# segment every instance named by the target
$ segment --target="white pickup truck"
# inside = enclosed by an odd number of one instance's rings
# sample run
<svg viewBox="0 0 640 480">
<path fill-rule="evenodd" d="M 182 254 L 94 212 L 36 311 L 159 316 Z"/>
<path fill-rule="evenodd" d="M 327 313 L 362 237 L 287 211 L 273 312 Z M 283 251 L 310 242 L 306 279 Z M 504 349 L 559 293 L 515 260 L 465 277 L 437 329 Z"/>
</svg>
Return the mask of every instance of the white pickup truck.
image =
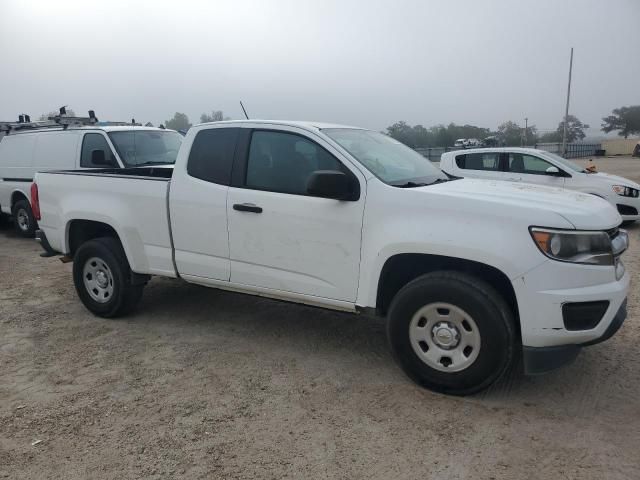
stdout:
<svg viewBox="0 0 640 480">
<path fill-rule="evenodd" d="M 87 308 L 99 316 L 111 317 L 129 312 L 140 298 L 144 286 L 152 275 L 172 277 L 207 286 L 352 312 L 375 312 L 388 318 L 388 334 L 392 351 L 407 374 L 423 386 L 446 393 L 469 394 L 490 386 L 521 355 L 526 373 L 542 373 L 574 359 L 581 347 L 605 340 L 615 333 L 625 318 L 629 276 L 619 258 L 629 243 L 618 213 L 608 202 L 593 196 L 539 186 L 470 179 L 452 180 L 414 151 L 380 133 L 357 128 L 297 122 L 241 121 L 198 125 L 188 131 L 173 168 L 40 172 L 32 186 L 32 201 L 41 229 L 36 235 L 46 250 L 73 260 L 73 278 L 79 297 Z"/>
</svg>

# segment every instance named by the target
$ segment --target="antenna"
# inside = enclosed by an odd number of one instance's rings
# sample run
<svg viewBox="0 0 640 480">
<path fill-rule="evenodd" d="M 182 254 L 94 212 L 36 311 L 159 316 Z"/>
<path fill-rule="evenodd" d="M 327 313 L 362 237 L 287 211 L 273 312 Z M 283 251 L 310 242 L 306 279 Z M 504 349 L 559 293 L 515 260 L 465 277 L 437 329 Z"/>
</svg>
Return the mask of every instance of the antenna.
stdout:
<svg viewBox="0 0 640 480">
<path fill-rule="evenodd" d="M 242 109 L 247 120 L 249 120 L 249 117 L 241 100 L 240 102 L 240 106 L 241 104 Z"/>
</svg>

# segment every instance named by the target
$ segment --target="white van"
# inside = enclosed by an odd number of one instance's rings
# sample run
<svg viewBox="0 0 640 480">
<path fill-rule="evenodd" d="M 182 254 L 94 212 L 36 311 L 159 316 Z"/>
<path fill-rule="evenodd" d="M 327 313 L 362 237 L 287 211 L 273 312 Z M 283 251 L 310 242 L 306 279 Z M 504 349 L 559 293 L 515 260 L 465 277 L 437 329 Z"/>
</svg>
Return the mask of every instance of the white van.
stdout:
<svg viewBox="0 0 640 480">
<path fill-rule="evenodd" d="M 156 165 L 173 165 L 183 137 L 172 129 L 130 126 L 106 126 L 74 127 L 11 132 L 0 140 L 0 209 L 2 213 L 13 216 L 16 229 L 19 234 L 26 237 L 33 237 L 37 226 L 30 204 L 30 186 L 37 171 L 63 170 L 89 168 L 129 168 Z"/>
</svg>

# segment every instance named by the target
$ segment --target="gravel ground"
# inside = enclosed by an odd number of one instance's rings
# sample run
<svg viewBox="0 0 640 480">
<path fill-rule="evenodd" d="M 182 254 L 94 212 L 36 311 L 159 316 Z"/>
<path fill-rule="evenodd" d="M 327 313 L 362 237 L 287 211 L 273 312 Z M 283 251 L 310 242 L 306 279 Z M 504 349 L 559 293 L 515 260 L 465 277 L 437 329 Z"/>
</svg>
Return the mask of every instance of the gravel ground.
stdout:
<svg viewBox="0 0 640 480">
<path fill-rule="evenodd" d="M 382 320 L 327 311 L 203 288 L 167 279 L 153 279 L 136 314 L 120 320 L 96 319 L 81 306 L 71 283 L 71 265 L 39 257 L 40 247 L 33 241 L 16 238 L 6 224 L 0 227 L 0 478 L 22 479 L 151 478 L 509 478 L 625 479 L 640 478 L 640 301 L 635 277 L 640 269 L 640 227 L 630 228 L 631 246 L 625 262 L 635 279 L 629 299 L 629 318 L 619 333 L 608 342 L 585 349 L 574 364 L 550 374 L 533 378 L 514 373 L 488 391 L 474 397 L 454 398 L 432 393 L 412 384 L 392 361 L 386 342 Z M 640 159 L 598 159 L 599 169 L 640 180 Z"/>
</svg>

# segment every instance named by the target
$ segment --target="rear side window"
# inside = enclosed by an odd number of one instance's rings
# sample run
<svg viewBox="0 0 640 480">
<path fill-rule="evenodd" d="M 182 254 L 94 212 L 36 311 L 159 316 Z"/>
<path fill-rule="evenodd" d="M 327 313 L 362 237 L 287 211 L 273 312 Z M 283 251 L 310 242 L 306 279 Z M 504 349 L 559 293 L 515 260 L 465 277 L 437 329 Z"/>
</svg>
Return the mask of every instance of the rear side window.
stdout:
<svg viewBox="0 0 640 480">
<path fill-rule="evenodd" d="M 496 171 L 500 171 L 499 161 L 500 157 L 500 153 L 477 153 L 465 154 L 456 156 L 456 163 L 459 168 L 464 169 L 473 170 Z"/>
<path fill-rule="evenodd" d="M 196 136 L 190 151 L 187 166 L 187 171 L 190 176 L 213 183 L 224 185 L 230 185 L 231 173 L 237 138 L 240 129 L 236 128 L 214 128 L 200 131 Z"/>
<path fill-rule="evenodd" d="M 95 150 L 100 150 L 104 151 L 104 158 L 114 167 L 118 166 L 116 158 L 103 135 L 96 133 L 86 133 L 83 139 L 80 166 L 86 168 L 104 168 L 110 165 L 98 164 L 94 164 L 92 160 L 92 152 Z"/>
</svg>

